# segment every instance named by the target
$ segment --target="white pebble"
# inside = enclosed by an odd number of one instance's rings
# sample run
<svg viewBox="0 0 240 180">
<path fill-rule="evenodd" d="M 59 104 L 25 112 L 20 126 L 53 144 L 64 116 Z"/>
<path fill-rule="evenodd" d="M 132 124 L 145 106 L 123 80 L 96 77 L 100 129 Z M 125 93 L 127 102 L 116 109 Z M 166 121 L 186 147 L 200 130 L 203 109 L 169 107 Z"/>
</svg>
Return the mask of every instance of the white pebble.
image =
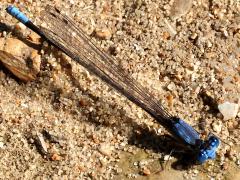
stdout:
<svg viewBox="0 0 240 180">
<path fill-rule="evenodd" d="M 213 130 L 217 133 L 220 133 L 222 129 L 222 122 L 220 121 L 216 121 L 211 125 L 213 126 Z"/>
<path fill-rule="evenodd" d="M 2 142 L 0 142 L 0 148 L 1 150 L 4 146 L 4 143 Z"/>
<path fill-rule="evenodd" d="M 164 157 L 164 161 L 167 161 L 172 159 L 173 158 L 169 155 L 165 155 Z"/>
<path fill-rule="evenodd" d="M 219 104 L 218 107 L 219 110 L 224 117 L 224 120 L 228 120 L 236 117 L 236 116 L 238 112 L 239 105 L 235 103 L 225 102 L 223 104 Z"/>
<path fill-rule="evenodd" d="M 174 83 L 170 83 L 167 87 L 168 90 L 173 91 L 175 88 L 176 87 Z"/>
<path fill-rule="evenodd" d="M 133 164 L 134 166 L 138 166 L 139 163 L 138 162 L 134 162 Z"/>
<path fill-rule="evenodd" d="M 104 143 L 102 143 L 99 148 L 99 151 L 104 155 L 110 156 L 112 153 L 113 148 L 110 144 Z"/>
<path fill-rule="evenodd" d="M 200 172 L 196 169 L 194 169 L 193 172 L 194 174 L 198 174 Z"/>
</svg>

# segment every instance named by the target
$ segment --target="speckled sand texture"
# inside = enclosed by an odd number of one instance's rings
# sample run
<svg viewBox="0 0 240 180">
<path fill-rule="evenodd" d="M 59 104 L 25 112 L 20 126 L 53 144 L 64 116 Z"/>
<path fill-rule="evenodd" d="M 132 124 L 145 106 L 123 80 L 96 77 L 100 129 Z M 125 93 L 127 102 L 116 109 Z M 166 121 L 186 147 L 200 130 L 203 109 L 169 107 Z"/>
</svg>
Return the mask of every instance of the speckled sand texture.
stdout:
<svg viewBox="0 0 240 180">
<path fill-rule="evenodd" d="M 93 40 L 98 46 L 117 58 L 119 64 L 135 79 L 150 90 L 153 95 L 172 113 L 184 119 L 193 126 L 205 137 L 212 132 L 221 138 L 222 142 L 216 159 L 199 166 L 186 167 L 180 163 L 175 162 L 182 158 L 177 151 L 169 156 L 172 149 L 164 136 L 169 133 L 151 117 L 78 64 L 45 43 L 39 44 L 36 36 L 31 35 L 31 31 L 19 23 L 4 11 L 10 0 L 0 0 L 0 36 L 1 40 L 0 47 L 10 38 L 16 38 L 26 43 L 29 48 L 36 48 L 41 58 L 41 66 L 35 79 L 31 81 L 23 82 L 10 72 L 4 63 L 0 63 L 0 179 L 152 179 L 240 179 L 240 114 L 238 110 L 224 109 L 234 117 L 225 119 L 218 109 L 219 105 L 227 102 L 232 103 L 234 108 L 238 108 L 240 101 L 240 0 L 133 0 L 98 1 L 94 0 L 36 0 L 10 1 L 24 12 L 38 25 L 41 21 L 40 11 L 48 4 L 54 5 L 73 18 L 76 22 Z M 20 50 L 22 61 L 26 61 L 25 56 Z"/>
</svg>

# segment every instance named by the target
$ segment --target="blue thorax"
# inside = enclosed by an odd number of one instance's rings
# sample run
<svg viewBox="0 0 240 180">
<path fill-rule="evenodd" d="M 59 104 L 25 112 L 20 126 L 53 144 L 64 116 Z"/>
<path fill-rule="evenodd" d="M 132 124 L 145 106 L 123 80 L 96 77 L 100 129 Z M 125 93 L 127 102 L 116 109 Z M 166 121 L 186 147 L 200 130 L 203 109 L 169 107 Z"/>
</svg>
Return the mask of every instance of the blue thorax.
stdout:
<svg viewBox="0 0 240 180">
<path fill-rule="evenodd" d="M 220 143 L 220 139 L 213 135 L 211 135 L 205 140 L 204 141 L 200 139 L 200 136 L 198 132 L 191 126 L 187 123 L 181 119 L 177 118 L 174 118 L 173 121 L 173 131 L 176 135 L 178 137 L 183 140 L 186 144 L 190 145 L 196 153 L 196 159 L 197 163 L 202 164 L 207 160 L 210 159 L 214 159 L 216 156 L 216 151 Z"/>
</svg>

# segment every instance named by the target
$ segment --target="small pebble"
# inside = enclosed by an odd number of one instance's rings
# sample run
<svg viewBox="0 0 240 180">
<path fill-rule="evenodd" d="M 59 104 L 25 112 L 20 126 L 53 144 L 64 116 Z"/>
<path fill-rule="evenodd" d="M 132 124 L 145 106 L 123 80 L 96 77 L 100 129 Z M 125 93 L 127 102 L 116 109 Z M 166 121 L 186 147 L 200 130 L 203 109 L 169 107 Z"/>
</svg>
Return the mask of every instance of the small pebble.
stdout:
<svg viewBox="0 0 240 180">
<path fill-rule="evenodd" d="M 163 39 L 165 40 L 169 40 L 171 37 L 170 33 L 165 31 L 164 33 L 163 31 Z"/>
<path fill-rule="evenodd" d="M 194 169 L 193 172 L 194 174 L 198 174 L 200 172 L 196 169 Z"/>
<path fill-rule="evenodd" d="M 223 103 L 218 105 L 218 108 L 222 115 L 223 115 L 224 119 L 224 120 L 228 120 L 236 117 L 237 113 L 238 113 L 239 105 L 235 103 L 225 102 Z"/>
<path fill-rule="evenodd" d="M 196 39 L 198 35 L 196 34 L 198 33 L 191 33 L 193 34 L 189 37 L 193 40 Z"/>
<path fill-rule="evenodd" d="M 101 30 L 96 30 L 95 32 L 97 37 L 101 39 L 109 39 L 111 36 L 111 31 L 108 29 L 103 29 Z"/>
<path fill-rule="evenodd" d="M 4 143 L 2 142 L 0 142 L 0 148 L 1 150 L 4 146 Z"/>
<path fill-rule="evenodd" d="M 113 148 L 110 144 L 106 143 L 102 143 L 99 148 L 99 150 L 102 154 L 107 156 L 111 156 Z"/>
<path fill-rule="evenodd" d="M 61 156 L 59 156 L 59 155 L 55 153 L 51 156 L 51 160 L 54 161 L 60 161 L 61 160 Z"/>
<path fill-rule="evenodd" d="M 172 17 L 172 18 L 176 19 L 188 13 L 189 9 L 190 10 L 192 6 L 192 0 L 174 0 L 173 5 L 171 7 L 170 13 Z"/>
<path fill-rule="evenodd" d="M 227 170 L 229 166 L 228 165 L 227 163 L 223 163 L 222 168 L 223 170 Z"/>
<path fill-rule="evenodd" d="M 138 166 L 140 164 L 138 162 L 134 162 L 133 164 L 134 166 Z"/>
<path fill-rule="evenodd" d="M 171 109 L 173 106 L 173 96 L 169 94 L 166 98 L 167 98 L 168 105 Z"/>
<path fill-rule="evenodd" d="M 171 91 L 175 90 L 176 87 L 174 83 L 173 82 L 171 83 L 167 86 L 167 89 Z"/>
<path fill-rule="evenodd" d="M 144 167 L 142 171 L 143 175 L 147 176 L 151 174 L 150 170 L 146 167 Z"/>
<path fill-rule="evenodd" d="M 41 58 L 39 54 L 38 56 L 37 50 L 27 46 L 26 44 L 21 41 L 17 39 L 11 38 L 6 39 L 1 38 L 0 43 L 0 54 L 0 60 L 5 67 L 10 71 L 17 77 L 23 81 L 28 82 L 26 81 L 31 81 L 35 79 L 40 70 Z M 4 44 L 1 43 L 4 42 Z"/>
<path fill-rule="evenodd" d="M 82 107 L 89 105 L 89 102 L 85 99 L 80 99 L 79 101 L 79 105 Z"/>
<path fill-rule="evenodd" d="M 165 155 L 164 157 L 164 161 L 167 161 L 171 159 L 171 156 L 169 155 Z"/>
<path fill-rule="evenodd" d="M 213 129 L 216 133 L 220 133 L 222 129 L 222 125 L 223 126 L 221 121 L 215 121 L 212 125 Z"/>
<path fill-rule="evenodd" d="M 240 166 L 240 160 L 237 160 L 236 164 L 239 166 Z"/>
<path fill-rule="evenodd" d="M 40 149 L 41 147 L 43 151 L 47 153 L 48 151 L 48 146 L 44 139 L 42 134 L 41 133 L 37 133 L 37 135 L 35 139 L 37 143 L 39 146 Z"/>
</svg>

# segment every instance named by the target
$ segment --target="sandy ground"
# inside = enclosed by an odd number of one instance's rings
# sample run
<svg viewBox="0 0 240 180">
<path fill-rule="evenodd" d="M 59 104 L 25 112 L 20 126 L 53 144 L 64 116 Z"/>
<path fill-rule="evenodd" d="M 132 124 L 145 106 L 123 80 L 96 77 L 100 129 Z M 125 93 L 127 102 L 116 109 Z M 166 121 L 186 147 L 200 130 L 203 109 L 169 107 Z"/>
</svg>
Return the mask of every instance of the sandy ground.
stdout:
<svg viewBox="0 0 240 180">
<path fill-rule="evenodd" d="M 238 103 L 240 98 L 240 0 L 217 1 L 211 0 L 192 1 L 184 0 L 167 1 L 139 0 L 132 1 L 126 0 L 109 1 L 73 0 L 37 1 L 29 0 L 12 2 L 38 24 L 41 19 L 40 11 L 48 4 L 55 5 L 75 20 L 85 33 L 89 35 L 97 45 L 117 58 L 118 63 L 133 77 L 141 84 L 149 89 L 153 95 L 163 103 L 171 113 L 179 116 L 194 126 L 203 136 L 211 132 L 217 135 L 223 141 L 215 159 L 202 165 L 187 167 L 178 162 L 181 155 L 173 153 L 169 159 L 170 150 L 165 135 L 169 133 L 145 112 L 109 87 L 82 67 L 48 46 L 40 44 L 36 47 L 26 42 L 31 32 L 22 26 L 4 11 L 10 1 L 0 0 L 0 37 L 4 39 L 17 38 L 24 42 L 30 47 L 36 49 L 41 57 L 41 66 L 36 78 L 32 81 L 24 82 L 15 77 L 4 65 L 0 63 L 0 179 L 163 179 L 240 179 L 240 148 L 239 113 L 233 118 L 225 120 L 218 109 L 218 105 L 225 102 Z"/>
</svg>

